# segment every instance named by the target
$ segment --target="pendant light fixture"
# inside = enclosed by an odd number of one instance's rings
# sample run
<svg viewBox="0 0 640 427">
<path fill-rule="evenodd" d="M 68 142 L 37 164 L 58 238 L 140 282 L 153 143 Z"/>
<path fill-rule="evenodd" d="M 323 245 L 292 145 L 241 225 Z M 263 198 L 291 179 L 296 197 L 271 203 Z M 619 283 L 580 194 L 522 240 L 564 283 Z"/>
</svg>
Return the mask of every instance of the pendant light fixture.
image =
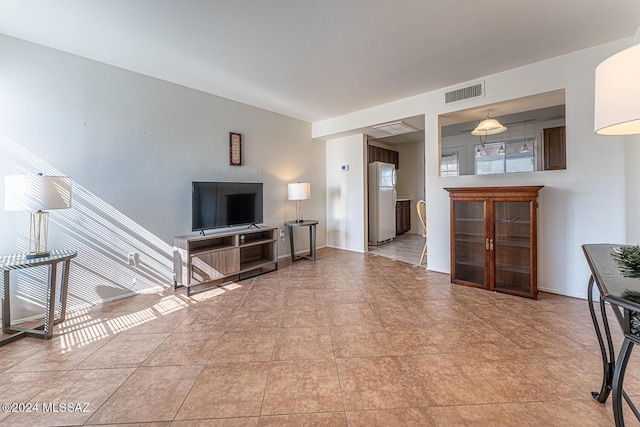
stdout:
<svg viewBox="0 0 640 427">
<path fill-rule="evenodd" d="M 520 150 L 520 153 L 527 153 L 530 151 L 526 141 L 526 120 L 523 124 L 523 144 Z"/>
<path fill-rule="evenodd" d="M 481 144 L 483 148 L 489 135 L 499 134 L 504 132 L 508 129 L 497 120 L 491 118 L 488 111 L 486 119 L 481 121 L 477 126 L 470 134 L 480 137 Z"/>
</svg>

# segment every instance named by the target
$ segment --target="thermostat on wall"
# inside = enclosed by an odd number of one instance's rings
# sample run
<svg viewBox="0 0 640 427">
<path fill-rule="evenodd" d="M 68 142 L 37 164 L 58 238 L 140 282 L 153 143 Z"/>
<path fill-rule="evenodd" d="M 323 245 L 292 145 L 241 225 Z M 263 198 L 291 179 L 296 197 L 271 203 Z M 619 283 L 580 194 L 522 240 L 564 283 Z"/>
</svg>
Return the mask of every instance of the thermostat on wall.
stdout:
<svg viewBox="0 0 640 427">
<path fill-rule="evenodd" d="M 341 168 L 342 171 L 349 171 L 349 165 L 342 165 Z"/>
</svg>

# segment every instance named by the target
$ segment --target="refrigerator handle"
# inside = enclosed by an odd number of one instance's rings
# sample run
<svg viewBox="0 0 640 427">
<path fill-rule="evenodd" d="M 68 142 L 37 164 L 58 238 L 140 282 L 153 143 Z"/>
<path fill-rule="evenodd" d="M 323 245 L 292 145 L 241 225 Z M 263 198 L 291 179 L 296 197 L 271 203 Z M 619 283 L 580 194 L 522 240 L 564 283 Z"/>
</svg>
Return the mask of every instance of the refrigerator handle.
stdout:
<svg viewBox="0 0 640 427">
<path fill-rule="evenodd" d="M 395 187 L 393 189 L 392 195 L 393 193 L 393 203 L 394 209 L 397 202 L 397 193 Z"/>
<path fill-rule="evenodd" d="M 397 172 L 394 165 L 394 167 L 392 171 L 392 184 L 395 189 L 397 177 Z"/>
</svg>

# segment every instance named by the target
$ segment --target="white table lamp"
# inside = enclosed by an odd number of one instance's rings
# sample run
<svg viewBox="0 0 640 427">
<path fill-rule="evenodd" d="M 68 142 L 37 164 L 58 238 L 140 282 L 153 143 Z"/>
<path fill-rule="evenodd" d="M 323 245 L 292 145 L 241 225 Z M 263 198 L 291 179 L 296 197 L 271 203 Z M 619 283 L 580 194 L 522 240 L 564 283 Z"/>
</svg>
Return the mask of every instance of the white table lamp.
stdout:
<svg viewBox="0 0 640 427">
<path fill-rule="evenodd" d="M 288 200 L 296 200 L 296 222 L 303 222 L 303 204 L 302 200 L 306 200 L 310 199 L 311 194 L 310 187 L 310 183 L 288 183 Z"/>
<path fill-rule="evenodd" d="M 5 210 L 12 211 L 31 211 L 30 220 L 30 237 L 28 259 L 44 257 L 50 255 L 47 247 L 49 214 L 47 210 L 71 208 L 71 196 L 72 178 L 62 176 L 46 176 L 39 175 L 5 175 Z"/>
</svg>

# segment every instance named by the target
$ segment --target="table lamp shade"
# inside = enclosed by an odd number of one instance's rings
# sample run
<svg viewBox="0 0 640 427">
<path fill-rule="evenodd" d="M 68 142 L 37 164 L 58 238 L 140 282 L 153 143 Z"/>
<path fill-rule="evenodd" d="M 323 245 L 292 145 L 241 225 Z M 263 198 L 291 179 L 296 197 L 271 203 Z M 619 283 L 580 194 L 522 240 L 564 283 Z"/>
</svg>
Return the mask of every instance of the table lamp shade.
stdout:
<svg viewBox="0 0 640 427">
<path fill-rule="evenodd" d="M 72 181 L 71 177 L 59 176 L 27 175 L 7 175 L 5 178 L 5 210 L 14 211 L 35 211 L 44 210 L 63 209 L 71 207 L 71 193 Z"/>
<path fill-rule="evenodd" d="M 310 199 L 310 183 L 303 183 L 297 182 L 299 183 L 288 183 L 288 200 L 306 200 Z"/>
<path fill-rule="evenodd" d="M 72 181 L 70 177 L 58 176 L 46 176 L 40 175 L 9 175 L 5 177 L 5 210 L 19 211 L 30 210 L 29 251 L 25 258 L 30 259 L 48 257 L 50 253 L 47 248 L 49 215 L 48 210 L 71 208 L 71 191 Z"/>
<path fill-rule="evenodd" d="M 595 96 L 594 129 L 597 134 L 604 135 L 623 135 L 640 134 L 640 44 L 639 44 L 620 52 L 604 60 L 595 70 Z"/>
</svg>

